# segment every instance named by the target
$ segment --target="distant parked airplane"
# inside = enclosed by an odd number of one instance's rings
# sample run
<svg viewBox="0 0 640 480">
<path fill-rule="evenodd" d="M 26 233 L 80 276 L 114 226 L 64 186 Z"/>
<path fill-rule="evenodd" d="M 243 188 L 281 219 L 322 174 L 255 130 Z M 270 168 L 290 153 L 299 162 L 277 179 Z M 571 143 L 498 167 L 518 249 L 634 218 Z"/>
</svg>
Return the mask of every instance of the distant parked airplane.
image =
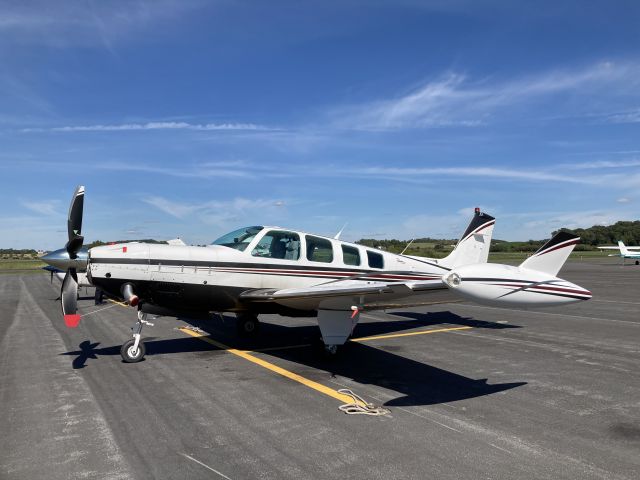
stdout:
<svg viewBox="0 0 640 480">
<path fill-rule="evenodd" d="M 621 256 L 623 265 L 626 258 L 635 259 L 635 265 L 640 265 L 640 246 L 626 246 L 622 241 L 618 241 L 618 246 L 602 246 L 597 248 L 603 250 L 619 250 L 619 254 L 611 254 L 608 256 Z"/>
</svg>

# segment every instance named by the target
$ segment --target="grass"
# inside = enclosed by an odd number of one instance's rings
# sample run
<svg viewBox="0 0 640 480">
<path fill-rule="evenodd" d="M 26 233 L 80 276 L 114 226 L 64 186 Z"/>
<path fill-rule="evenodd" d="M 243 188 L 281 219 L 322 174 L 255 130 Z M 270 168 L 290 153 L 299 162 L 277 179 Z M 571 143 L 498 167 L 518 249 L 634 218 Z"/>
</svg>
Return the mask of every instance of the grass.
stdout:
<svg viewBox="0 0 640 480">
<path fill-rule="evenodd" d="M 46 264 L 40 260 L 15 260 L 0 260 L 0 273 L 10 273 L 19 271 L 22 272 L 28 271 L 39 272 L 41 268 L 45 266 Z"/>
</svg>

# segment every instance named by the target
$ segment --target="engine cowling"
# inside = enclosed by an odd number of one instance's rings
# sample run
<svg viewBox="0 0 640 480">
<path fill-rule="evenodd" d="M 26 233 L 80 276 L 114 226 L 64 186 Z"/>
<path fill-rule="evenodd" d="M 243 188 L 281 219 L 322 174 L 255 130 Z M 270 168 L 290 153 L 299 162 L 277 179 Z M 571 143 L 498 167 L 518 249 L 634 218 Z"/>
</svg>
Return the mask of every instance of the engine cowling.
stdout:
<svg viewBox="0 0 640 480">
<path fill-rule="evenodd" d="M 590 299 L 593 295 L 589 291 L 577 285 L 544 272 L 519 267 L 500 264 L 474 264 L 456 268 L 443 276 L 444 283 L 453 291 L 465 298 L 478 303 L 496 306 L 539 307 L 563 305 Z"/>
</svg>

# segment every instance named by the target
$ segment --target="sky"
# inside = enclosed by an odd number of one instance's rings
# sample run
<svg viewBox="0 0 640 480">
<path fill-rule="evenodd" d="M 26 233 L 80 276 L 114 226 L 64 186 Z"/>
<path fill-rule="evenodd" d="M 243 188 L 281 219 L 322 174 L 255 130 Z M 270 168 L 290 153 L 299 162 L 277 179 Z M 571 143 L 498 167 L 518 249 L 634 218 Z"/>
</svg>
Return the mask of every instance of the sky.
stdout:
<svg viewBox="0 0 640 480">
<path fill-rule="evenodd" d="M 86 185 L 83 233 L 87 241 L 179 237 L 192 244 L 203 244 L 244 225 L 276 225 L 332 236 L 345 226 L 342 239 L 435 237 L 456 239 L 465 228 L 476 205 L 497 218 L 494 237 L 507 240 L 544 239 L 560 227 L 576 228 L 640 218 L 640 3 L 632 1 L 475 1 L 471 0 L 269 1 L 14 1 L 0 1 L 0 248 L 61 248 L 66 241 L 66 214 L 74 187 Z"/>
</svg>

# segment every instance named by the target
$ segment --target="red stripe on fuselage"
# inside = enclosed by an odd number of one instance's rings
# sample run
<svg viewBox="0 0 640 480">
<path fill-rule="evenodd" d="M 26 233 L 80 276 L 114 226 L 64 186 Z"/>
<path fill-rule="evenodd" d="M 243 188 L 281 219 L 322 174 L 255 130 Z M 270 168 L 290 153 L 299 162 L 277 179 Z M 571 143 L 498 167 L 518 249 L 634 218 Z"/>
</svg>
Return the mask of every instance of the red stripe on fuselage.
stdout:
<svg viewBox="0 0 640 480">
<path fill-rule="evenodd" d="M 582 295 L 587 295 L 592 296 L 591 292 L 586 290 L 580 290 L 572 289 L 561 287 L 556 287 L 544 285 L 535 285 L 525 286 L 517 284 L 496 284 L 496 285 L 513 287 L 522 288 L 523 291 L 533 289 L 538 289 L 542 290 L 555 291 L 567 293 L 572 293 Z"/>
</svg>

